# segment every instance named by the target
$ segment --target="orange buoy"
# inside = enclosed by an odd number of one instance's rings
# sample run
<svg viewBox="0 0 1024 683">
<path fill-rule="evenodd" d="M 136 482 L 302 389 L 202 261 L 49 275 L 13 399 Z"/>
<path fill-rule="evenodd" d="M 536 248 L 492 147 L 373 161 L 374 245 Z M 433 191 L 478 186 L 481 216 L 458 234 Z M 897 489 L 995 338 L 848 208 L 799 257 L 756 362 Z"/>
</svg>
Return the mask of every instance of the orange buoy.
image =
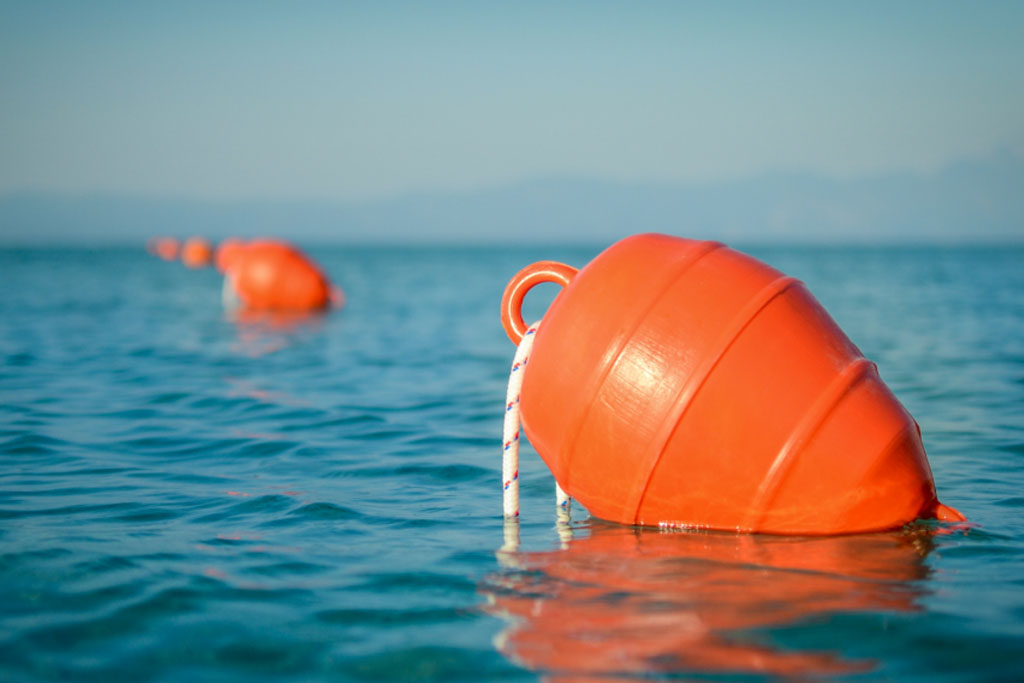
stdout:
<svg viewBox="0 0 1024 683">
<path fill-rule="evenodd" d="M 224 240 L 217 246 L 214 262 L 216 269 L 221 273 L 225 273 L 238 256 L 245 244 L 243 240 L 232 237 Z"/>
<path fill-rule="evenodd" d="M 333 285 L 316 264 L 294 246 L 278 240 L 256 240 L 239 248 L 236 255 L 227 266 L 225 283 L 226 291 L 236 299 L 241 308 L 253 311 L 312 311 L 343 306 L 344 296 L 341 290 Z"/>
<path fill-rule="evenodd" d="M 181 258 L 183 263 L 190 268 L 200 268 L 208 266 L 211 261 L 213 251 L 209 240 L 201 237 L 190 237 L 183 245 L 181 251 Z"/>
<path fill-rule="evenodd" d="M 632 236 L 608 248 L 581 270 L 548 261 L 522 269 L 509 283 L 502 302 L 502 323 L 517 345 L 526 329 L 520 310 L 525 293 L 539 281 L 563 284 L 536 334 L 522 386 L 521 405 L 523 429 L 562 489 L 597 517 L 621 523 L 793 534 L 832 534 L 890 529 L 920 518 L 964 521 L 960 513 L 939 503 L 917 424 L 880 379 L 875 365 L 864 357 L 802 283 L 755 259 L 719 244 L 653 234 Z"/>
<path fill-rule="evenodd" d="M 150 251 L 163 260 L 170 261 L 177 259 L 180 249 L 179 241 L 175 238 L 171 237 L 157 237 L 150 241 Z"/>
</svg>

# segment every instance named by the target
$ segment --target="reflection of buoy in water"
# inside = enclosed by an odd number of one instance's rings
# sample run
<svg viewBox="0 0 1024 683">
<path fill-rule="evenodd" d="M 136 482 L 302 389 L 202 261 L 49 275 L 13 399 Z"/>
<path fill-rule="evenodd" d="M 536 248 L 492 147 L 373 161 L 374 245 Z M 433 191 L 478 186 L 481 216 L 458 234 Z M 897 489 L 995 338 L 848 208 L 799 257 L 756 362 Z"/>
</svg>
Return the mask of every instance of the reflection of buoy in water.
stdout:
<svg viewBox="0 0 1024 683">
<path fill-rule="evenodd" d="M 864 358 L 802 283 L 721 244 L 650 234 L 631 237 L 611 246 L 581 270 L 545 261 L 525 268 L 509 282 L 502 304 L 502 321 L 511 339 L 518 345 L 526 328 L 519 310 L 527 290 L 541 281 L 563 285 L 537 330 L 523 379 L 520 404 L 523 428 L 560 486 L 595 516 L 620 523 L 800 534 L 850 533 L 894 528 L 921 517 L 963 521 L 961 513 L 939 503 L 917 424 L 880 379 L 875 365 Z"/>
<path fill-rule="evenodd" d="M 303 253 L 292 245 L 276 240 L 256 240 L 243 245 L 230 263 L 225 274 L 225 302 L 237 301 L 239 307 L 253 311 L 313 311 L 343 306 L 344 296 L 341 290 L 332 284 L 318 266 Z"/>
<path fill-rule="evenodd" d="M 657 678 L 697 673 L 743 677 L 753 673 L 791 680 L 863 672 L 873 667 L 871 660 L 853 659 L 843 644 L 801 644 L 773 645 L 774 638 L 748 638 L 743 634 L 785 632 L 821 622 L 837 614 L 895 614 L 921 611 L 922 581 L 930 572 L 924 560 L 934 543 L 928 530 L 814 538 L 691 532 L 668 532 L 591 523 L 588 536 L 569 541 L 564 549 L 545 552 L 498 552 L 498 559 L 507 569 L 487 577 L 479 589 L 488 600 L 483 609 L 509 622 L 494 642 L 507 658 L 534 672 L 551 673 L 551 680 L 633 680 L 633 676 Z"/>
<path fill-rule="evenodd" d="M 190 237 L 183 245 L 181 251 L 181 258 L 183 263 L 190 268 L 201 268 L 209 265 L 212 257 L 212 248 L 209 240 L 201 237 Z"/>
<path fill-rule="evenodd" d="M 179 252 L 179 241 L 172 237 L 158 237 L 150 240 L 148 247 L 151 253 L 166 261 L 171 261 L 177 259 Z"/>
<path fill-rule="evenodd" d="M 221 273 L 225 273 L 234 262 L 243 249 L 245 244 L 243 240 L 231 237 L 224 240 L 217 246 L 214 262 L 216 269 Z"/>
</svg>

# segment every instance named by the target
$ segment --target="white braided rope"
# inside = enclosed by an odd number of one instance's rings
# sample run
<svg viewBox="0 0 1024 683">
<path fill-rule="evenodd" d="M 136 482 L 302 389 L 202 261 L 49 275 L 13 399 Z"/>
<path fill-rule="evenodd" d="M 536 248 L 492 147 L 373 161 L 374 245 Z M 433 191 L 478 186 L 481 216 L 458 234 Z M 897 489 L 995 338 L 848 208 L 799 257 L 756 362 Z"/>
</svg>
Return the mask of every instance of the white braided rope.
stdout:
<svg viewBox="0 0 1024 683">
<path fill-rule="evenodd" d="M 556 502 L 558 509 L 568 513 L 571 501 L 570 497 L 560 486 L 556 480 L 555 484 Z"/>
<path fill-rule="evenodd" d="M 503 494 L 503 513 L 506 518 L 519 516 L 519 454 L 520 428 L 520 395 L 525 371 L 540 322 L 539 320 L 528 327 L 517 348 L 512 364 L 506 398 L 506 408 L 503 426 L 503 447 L 502 470 Z M 570 505 L 570 498 L 556 482 L 556 504 L 567 513 Z"/>
</svg>

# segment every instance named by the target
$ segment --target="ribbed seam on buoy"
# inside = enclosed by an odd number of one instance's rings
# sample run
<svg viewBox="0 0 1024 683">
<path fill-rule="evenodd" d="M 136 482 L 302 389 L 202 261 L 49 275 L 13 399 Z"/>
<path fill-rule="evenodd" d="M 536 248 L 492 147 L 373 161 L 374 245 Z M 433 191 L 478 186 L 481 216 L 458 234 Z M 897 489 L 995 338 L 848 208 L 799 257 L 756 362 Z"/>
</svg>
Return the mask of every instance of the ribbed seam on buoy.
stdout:
<svg viewBox="0 0 1024 683">
<path fill-rule="evenodd" d="M 624 350 L 634 338 L 636 331 L 644 322 L 649 314 L 679 279 L 682 275 L 710 253 L 725 247 L 723 243 L 712 241 L 705 241 L 698 244 L 671 272 L 658 294 L 651 298 L 640 314 L 636 316 L 629 327 L 621 332 L 612 351 L 606 355 L 608 361 L 600 372 L 593 374 L 587 386 L 581 388 L 582 396 L 597 397 L 601 393 L 608 378 L 616 366 Z M 589 419 L 595 402 L 592 399 L 573 421 L 573 426 L 568 433 L 572 436 L 564 442 L 561 460 L 565 474 L 563 482 L 559 482 L 563 489 L 573 498 L 571 476 L 572 466 L 576 453 L 576 445 L 579 441 L 581 432 Z"/>
<path fill-rule="evenodd" d="M 631 518 L 634 524 L 639 524 L 638 514 L 652 476 L 673 433 L 700 389 L 736 340 L 764 308 L 772 301 L 800 281 L 790 276 L 780 276 L 761 288 L 724 328 L 723 332 L 712 346 L 713 351 L 704 356 L 700 365 L 682 385 L 665 416 L 661 427 L 648 448 L 646 461 L 638 465 L 636 478 L 623 507 L 623 518 Z"/>
<path fill-rule="evenodd" d="M 807 444 L 842 400 L 861 381 L 871 373 L 878 372 L 875 363 L 862 357 L 850 363 L 840 374 L 835 377 L 798 422 L 774 459 L 751 502 L 750 513 L 740 530 L 749 530 L 759 527 L 767 512 L 767 506 L 771 504 L 798 454 Z"/>
</svg>

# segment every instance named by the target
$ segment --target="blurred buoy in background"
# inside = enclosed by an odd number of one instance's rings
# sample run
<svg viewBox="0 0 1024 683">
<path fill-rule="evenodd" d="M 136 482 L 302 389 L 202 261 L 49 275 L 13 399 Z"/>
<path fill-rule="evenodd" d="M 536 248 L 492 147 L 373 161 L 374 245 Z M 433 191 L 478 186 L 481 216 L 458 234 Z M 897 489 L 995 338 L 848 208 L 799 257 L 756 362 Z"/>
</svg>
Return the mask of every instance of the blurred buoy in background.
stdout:
<svg viewBox="0 0 1024 683">
<path fill-rule="evenodd" d="M 200 237 L 190 237 L 183 245 L 181 251 L 181 260 L 188 268 L 201 268 L 209 266 L 211 262 L 213 252 L 211 244 L 206 238 Z"/>
<path fill-rule="evenodd" d="M 342 290 L 334 285 L 314 262 L 295 246 L 279 240 L 261 239 L 244 244 L 225 267 L 225 304 L 252 311 L 319 311 L 343 307 L 345 299 Z"/>
<path fill-rule="evenodd" d="M 523 366 L 521 397 L 508 405 L 521 411 L 523 429 L 553 474 L 558 485 L 597 517 L 625 524 L 793 534 L 838 534 L 892 529 L 922 517 L 963 522 L 963 515 L 939 502 L 917 424 L 880 378 L 874 363 L 866 360 L 802 283 L 753 258 L 720 244 L 646 233 L 613 244 L 581 270 L 553 262 L 539 262 L 520 271 L 507 286 L 502 304 L 502 322 L 511 340 L 518 345 L 527 331 L 520 309 L 527 290 L 543 281 L 563 286 L 534 334 L 528 365 Z"/>
<path fill-rule="evenodd" d="M 149 240 L 147 247 L 148 251 L 158 257 L 166 261 L 172 261 L 178 258 L 180 247 L 180 243 L 176 238 L 170 237 L 156 237 Z"/>
<path fill-rule="evenodd" d="M 242 239 L 234 237 L 229 237 L 222 241 L 217 247 L 214 260 L 214 264 L 219 273 L 225 273 L 241 252 L 245 245 L 245 243 Z"/>
</svg>

